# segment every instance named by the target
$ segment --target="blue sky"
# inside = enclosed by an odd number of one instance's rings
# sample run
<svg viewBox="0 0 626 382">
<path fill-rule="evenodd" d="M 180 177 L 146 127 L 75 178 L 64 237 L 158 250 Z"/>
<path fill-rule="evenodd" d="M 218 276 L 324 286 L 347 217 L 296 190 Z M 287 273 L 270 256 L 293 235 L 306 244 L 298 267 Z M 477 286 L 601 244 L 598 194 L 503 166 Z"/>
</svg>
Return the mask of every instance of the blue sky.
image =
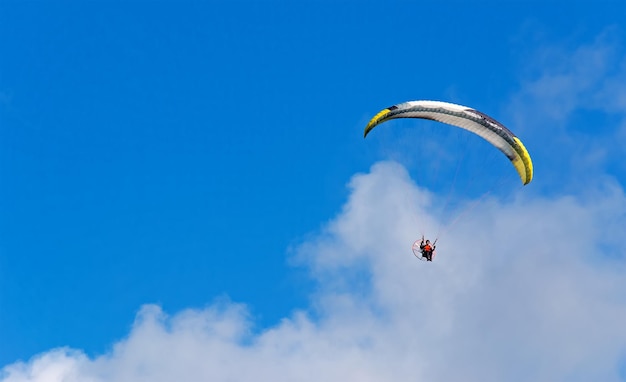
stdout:
<svg viewBox="0 0 626 382">
<path fill-rule="evenodd" d="M 329 374 L 326 380 L 340 380 L 360 369 L 371 381 L 413 377 L 435 380 L 455 380 L 450 371 L 436 363 L 455 356 L 469 380 L 527 379 L 552 380 L 626 380 L 626 337 L 619 327 L 626 310 L 624 297 L 626 204 L 622 189 L 626 180 L 626 40 L 626 2 L 490 2 L 247 1 L 25 2 L 1 0 L 0 5 L 0 229 L 0 367 L 6 366 L 0 380 L 8 382 L 63 380 L 53 374 L 29 372 L 57 365 L 78 380 L 139 380 L 158 371 L 163 356 L 173 374 L 163 380 L 182 380 L 176 370 L 188 370 L 187 380 L 249 379 L 229 369 L 216 353 L 243 357 L 251 368 L 298 356 L 299 351 L 272 354 L 268 348 L 300 349 L 324 343 L 288 366 L 262 375 L 271 380 L 308 375 L 307 366 L 333 370 L 332 360 L 310 354 L 356 354 L 340 365 L 352 365 L 345 373 Z M 493 116 L 517 133 L 533 156 L 537 177 L 528 187 L 512 190 L 506 199 L 479 200 L 479 212 L 452 231 L 430 270 L 407 251 L 417 232 L 442 225 L 436 211 L 446 197 L 444 190 L 419 181 L 424 166 L 412 147 L 419 127 L 432 131 L 430 123 L 404 122 L 381 126 L 363 141 L 363 127 L 377 111 L 394 103 L 421 98 L 467 104 Z M 403 317 L 427 317 L 447 334 L 442 338 L 417 330 L 411 344 L 392 332 L 407 323 L 388 319 L 401 311 Z M 432 365 L 398 366 L 394 360 L 373 370 L 361 367 L 381 353 L 394 354 L 441 353 Z M 514 313 L 523 308 L 542 324 L 538 331 L 551 340 L 545 365 L 528 355 L 543 348 L 537 337 L 522 331 Z M 190 361 L 148 352 L 148 344 L 170 346 L 215 362 L 209 372 Z M 478 311 L 502 316 L 472 364 L 454 348 L 471 352 L 491 320 Z M 150 359 L 144 377 L 120 371 L 139 354 Z M 606 332 L 580 334 L 591 306 Z M 477 238 L 495 249 L 482 256 L 462 256 Z M 436 289 L 431 300 L 406 291 L 424 280 Z M 587 369 L 576 362 L 586 352 L 606 355 L 601 363 Z M 496 372 L 489 369 L 490 353 L 510 355 Z M 354 334 L 360 330 L 391 334 L 389 342 Z M 569 332 L 558 323 L 575 311 L 581 314 Z M 587 260 L 594 241 L 602 245 L 599 264 Z M 566 341 L 576 332 L 587 346 Z M 515 297 L 522 305 L 497 310 Z M 462 315 L 476 320 L 459 324 L 451 318 Z M 580 292 L 576 279 L 595 285 Z M 470 298 L 458 298 L 464 289 L 477 292 Z M 195 346 L 182 339 L 199 334 Z M 529 261 L 528 251 L 543 255 Z"/>
</svg>

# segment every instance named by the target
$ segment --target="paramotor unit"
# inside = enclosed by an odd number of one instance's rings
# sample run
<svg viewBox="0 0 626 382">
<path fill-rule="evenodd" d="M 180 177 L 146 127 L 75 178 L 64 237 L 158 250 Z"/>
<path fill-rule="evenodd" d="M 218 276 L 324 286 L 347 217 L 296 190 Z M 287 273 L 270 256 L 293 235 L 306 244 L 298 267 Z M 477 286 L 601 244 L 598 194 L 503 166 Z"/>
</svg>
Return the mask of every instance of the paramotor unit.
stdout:
<svg viewBox="0 0 626 382">
<path fill-rule="evenodd" d="M 413 243 L 412 248 L 413 253 L 419 260 L 423 261 L 427 261 L 427 258 L 425 257 L 423 253 L 420 245 L 422 240 L 418 239 Z M 437 252 L 433 251 L 433 260 Z"/>
</svg>

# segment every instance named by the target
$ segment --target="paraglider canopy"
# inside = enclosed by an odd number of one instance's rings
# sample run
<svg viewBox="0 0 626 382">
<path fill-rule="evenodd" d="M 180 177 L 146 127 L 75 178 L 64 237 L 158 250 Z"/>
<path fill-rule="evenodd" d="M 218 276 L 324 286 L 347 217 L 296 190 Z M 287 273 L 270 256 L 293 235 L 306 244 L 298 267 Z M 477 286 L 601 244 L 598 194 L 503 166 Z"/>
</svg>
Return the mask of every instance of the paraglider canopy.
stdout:
<svg viewBox="0 0 626 382">
<path fill-rule="evenodd" d="M 436 101 L 411 101 L 391 106 L 377 113 L 368 123 L 364 132 L 365 138 L 374 127 L 388 120 L 399 118 L 417 118 L 433 120 L 467 130 L 481 137 L 501 151 L 513 164 L 524 185 L 530 183 L 533 177 L 533 164 L 528 152 L 520 140 L 505 126 L 486 114 L 468 107 L 451 103 Z"/>
</svg>

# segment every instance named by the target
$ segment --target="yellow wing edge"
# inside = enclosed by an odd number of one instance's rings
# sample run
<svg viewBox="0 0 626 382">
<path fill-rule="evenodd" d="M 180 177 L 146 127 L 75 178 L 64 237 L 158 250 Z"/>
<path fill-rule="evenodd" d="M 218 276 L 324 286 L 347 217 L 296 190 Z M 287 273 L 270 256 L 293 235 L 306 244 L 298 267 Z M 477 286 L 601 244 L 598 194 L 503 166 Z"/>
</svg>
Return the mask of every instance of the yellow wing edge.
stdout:
<svg viewBox="0 0 626 382">
<path fill-rule="evenodd" d="M 365 129 L 364 134 L 364 139 L 368 134 L 376 125 L 380 124 L 391 110 L 388 108 L 381 111 L 374 116 L 368 123 Z"/>
<path fill-rule="evenodd" d="M 516 145 L 515 149 L 519 156 L 521 160 L 517 160 L 513 162 L 516 169 L 521 178 L 524 185 L 530 183 L 533 178 L 533 165 L 532 160 L 529 153 L 521 141 L 517 137 L 513 137 L 514 142 L 515 140 Z"/>
</svg>

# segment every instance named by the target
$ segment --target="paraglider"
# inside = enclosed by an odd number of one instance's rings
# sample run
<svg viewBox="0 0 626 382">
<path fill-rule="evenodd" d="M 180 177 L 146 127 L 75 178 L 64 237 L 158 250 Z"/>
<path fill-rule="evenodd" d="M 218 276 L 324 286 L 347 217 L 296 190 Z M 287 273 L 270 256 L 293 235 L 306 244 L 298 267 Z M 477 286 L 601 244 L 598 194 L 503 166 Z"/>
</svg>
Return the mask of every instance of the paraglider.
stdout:
<svg viewBox="0 0 626 382">
<path fill-rule="evenodd" d="M 528 184 L 533 180 L 533 164 L 529 153 L 519 138 L 510 130 L 490 116 L 470 107 L 446 102 L 425 100 L 406 102 L 394 105 L 379 112 L 371 119 L 365 128 L 364 138 L 378 125 L 392 119 L 405 118 L 416 118 L 436 121 L 466 130 L 482 138 L 505 155 L 514 167 L 524 186 Z M 438 238 L 432 243 L 422 237 L 421 241 L 416 239 L 412 247 L 413 253 L 421 260 L 432 261 L 436 243 Z"/>
</svg>

